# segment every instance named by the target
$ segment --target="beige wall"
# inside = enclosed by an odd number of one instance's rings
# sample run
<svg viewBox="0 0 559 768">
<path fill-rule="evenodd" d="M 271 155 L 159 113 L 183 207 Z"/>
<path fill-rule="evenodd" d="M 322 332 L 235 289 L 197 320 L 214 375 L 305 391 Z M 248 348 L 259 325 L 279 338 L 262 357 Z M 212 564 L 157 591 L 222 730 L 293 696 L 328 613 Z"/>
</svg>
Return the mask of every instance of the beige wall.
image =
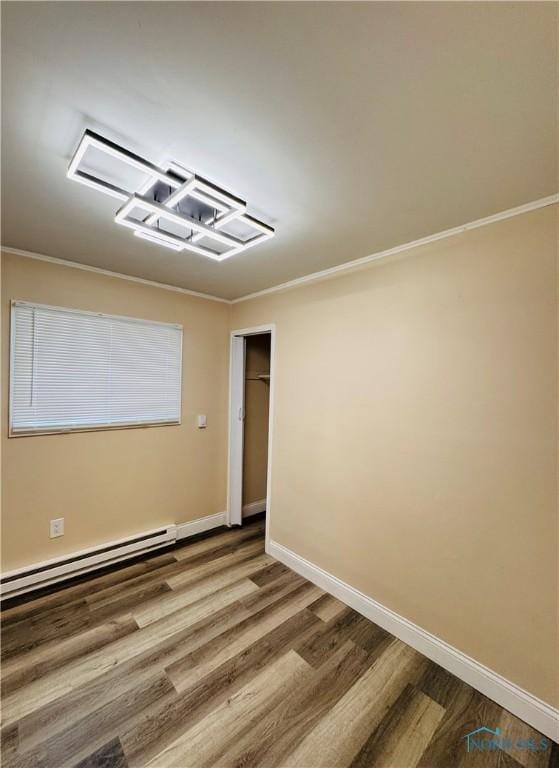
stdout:
<svg viewBox="0 0 559 768">
<path fill-rule="evenodd" d="M 276 540 L 552 704 L 559 705 L 557 655 L 558 510 L 557 505 L 557 205 L 428 245 L 327 281 L 228 306 L 101 275 L 5 254 L 2 271 L 3 368 L 2 447 L 3 491 L 3 571 L 168 522 L 182 522 L 224 510 L 226 477 L 228 329 L 274 322 L 277 328 L 271 535 Z M 183 426 L 7 439 L 8 301 L 13 298 L 181 323 L 185 327 Z M 65 537 L 49 540 L 48 520 L 63 515 L 67 521 Z M 208 414 L 208 429 L 196 430 L 195 414 Z"/>
<path fill-rule="evenodd" d="M 171 522 L 184 522 L 226 510 L 227 406 L 229 305 L 68 267 L 5 254 L 2 265 L 2 331 L 3 353 L 2 455 L 3 471 L 2 571 L 12 569 Z M 7 438 L 9 299 L 19 299 L 182 324 L 184 328 L 182 426 L 57 435 Z M 49 519 L 64 516 L 65 536 L 49 540 Z M 196 414 L 208 414 L 208 428 L 202 431 L 196 428 Z"/>
<path fill-rule="evenodd" d="M 243 505 L 266 499 L 268 434 L 269 418 L 269 381 L 256 379 L 257 374 L 270 374 L 270 334 L 260 334 L 246 337 L 245 416 L 243 462 Z"/>
<path fill-rule="evenodd" d="M 330 280 L 236 304 L 232 316 L 232 328 L 275 322 L 277 326 L 271 525 L 271 537 L 552 704 L 559 705 L 557 655 L 558 566 L 557 443 L 557 206 L 543 209 L 433 243 Z"/>
</svg>

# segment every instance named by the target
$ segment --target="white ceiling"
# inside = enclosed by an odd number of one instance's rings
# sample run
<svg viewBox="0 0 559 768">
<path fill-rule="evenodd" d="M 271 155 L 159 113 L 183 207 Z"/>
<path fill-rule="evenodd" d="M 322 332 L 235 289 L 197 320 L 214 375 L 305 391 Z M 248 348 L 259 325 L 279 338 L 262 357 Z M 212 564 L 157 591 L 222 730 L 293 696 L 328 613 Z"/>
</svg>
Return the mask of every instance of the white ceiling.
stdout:
<svg viewBox="0 0 559 768">
<path fill-rule="evenodd" d="M 3 210 L 2 244 L 230 298 L 351 260 L 555 193 L 558 188 L 557 149 L 558 72 L 557 3 L 451 3 L 37 2 L 2 2 Z M 65 179 L 68 160 L 87 126 L 156 162 L 174 158 L 247 200 L 250 211 L 276 227 L 275 239 L 220 264 L 186 252 L 177 253 L 143 242 L 112 221 L 119 202 Z"/>
</svg>

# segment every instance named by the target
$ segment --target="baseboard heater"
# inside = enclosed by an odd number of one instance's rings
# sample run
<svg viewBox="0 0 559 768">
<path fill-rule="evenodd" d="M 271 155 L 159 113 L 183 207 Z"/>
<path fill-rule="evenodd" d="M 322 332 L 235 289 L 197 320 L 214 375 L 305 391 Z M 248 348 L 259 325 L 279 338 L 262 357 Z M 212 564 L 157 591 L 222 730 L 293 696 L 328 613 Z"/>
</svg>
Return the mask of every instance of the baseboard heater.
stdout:
<svg viewBox="0 0 559 768">
<path fill-rule="evenodd" d="M 0 594 L 3 599 L 21 594 L 62 581 L 69 578 L 151 551 L 175 542 L 177 538 L 177 527 L 173 524 L 140 534 L 111 542 L 47 561 L 11 571 L 1 575 L 0 583 Z"/>
</svg>

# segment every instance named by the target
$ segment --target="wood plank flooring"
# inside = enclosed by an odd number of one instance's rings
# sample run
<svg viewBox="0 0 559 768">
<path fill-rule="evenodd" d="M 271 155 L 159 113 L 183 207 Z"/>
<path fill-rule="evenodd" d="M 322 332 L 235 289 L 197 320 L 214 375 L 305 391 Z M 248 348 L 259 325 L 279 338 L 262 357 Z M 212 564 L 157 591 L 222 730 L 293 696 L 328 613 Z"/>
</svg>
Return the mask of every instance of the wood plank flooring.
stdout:
<svg viewBox="0 0 559 768">
<path fill-rule="evenodd" d="M 192 768 L 219 767 L 360 768 L 558 768 L 558 746 L 536 753 L 515 750 L 467 754 L 463 736 L 483 724 L 539 743 L 540 734 L 395 638 L 264 553 L 263 520 L 256 520 L 241 529 L 215 533 L 113 570 L 85 578 L 44 594 L 7 603 L 2 613 L 2 765 L 6 768 Z"/>
</svg>

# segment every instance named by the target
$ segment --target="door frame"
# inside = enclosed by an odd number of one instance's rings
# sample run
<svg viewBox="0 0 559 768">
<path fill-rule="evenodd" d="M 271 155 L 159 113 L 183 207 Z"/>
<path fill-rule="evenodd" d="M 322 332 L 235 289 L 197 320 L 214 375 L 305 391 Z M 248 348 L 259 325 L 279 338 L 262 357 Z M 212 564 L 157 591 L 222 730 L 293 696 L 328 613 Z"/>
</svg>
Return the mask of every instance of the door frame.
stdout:
<svg viewBox="0 0 559 768">
<path fill-rule="evenodd" d="M 238 446 L 233 446 L 232 435 L 235 416 L 233 405 L 233 393 L 235 377 L 245 376 L 244 363 L 241 371 L 238 362 L 234 365 L 233 346 L 235 337 L 245 337 L 270 333 L 270 362 L 268 436 L 267 474 L 266 505 L 265 548 L 268 552 L 271 510 L 272 464 L 273 431 L 274 415 L 275 383 L 275 359 L 276 327 L 274 323 L 251 327 L 233 330 L 230 334 L 230 357 L 228 435 L 228 464 L 226 524 L 231 527 L 232 506 L 231 497 L 232 486 L 235 480 L 239 481 L 239 477 L 233 478 L 232 473 L 232 466 L 234 462 L 240 469 L 241 476 L 240 481 L 242 487 L 242 456 L 234 456 L 232 452 L 238 450 Z M 241 502 L 241 520 L 242 518 L 242 500 Z M 242 428 L 244 434 L 244 418 Z"/>
</svg>

